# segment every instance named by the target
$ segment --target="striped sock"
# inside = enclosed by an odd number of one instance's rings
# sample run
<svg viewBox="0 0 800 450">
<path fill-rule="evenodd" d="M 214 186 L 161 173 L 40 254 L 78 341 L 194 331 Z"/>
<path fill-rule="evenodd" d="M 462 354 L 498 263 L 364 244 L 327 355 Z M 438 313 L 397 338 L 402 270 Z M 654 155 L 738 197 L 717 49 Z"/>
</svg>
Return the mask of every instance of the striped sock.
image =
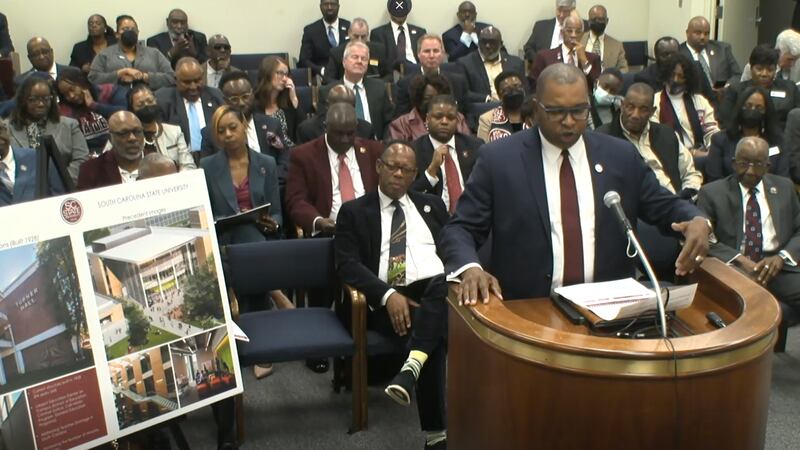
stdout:
<svg viewBox="0 0 800 450">
<path fill-rule="evenodd" d="M 410 353 L 408 358 L 402 367 L 400 371 L 410 370 L 415 380 L 419 378 L 422 367 L 427 359 L 428 355 L 426 353 L 416 350 L 412 350 Z"/>
<path fill-rule="evenodd" d="M 430 431 L 426 432 L 426 446 L 431 446 L 436 444 L 447 439 L 446 430 L 442 430 L 438 431 Z"/>
</svg>

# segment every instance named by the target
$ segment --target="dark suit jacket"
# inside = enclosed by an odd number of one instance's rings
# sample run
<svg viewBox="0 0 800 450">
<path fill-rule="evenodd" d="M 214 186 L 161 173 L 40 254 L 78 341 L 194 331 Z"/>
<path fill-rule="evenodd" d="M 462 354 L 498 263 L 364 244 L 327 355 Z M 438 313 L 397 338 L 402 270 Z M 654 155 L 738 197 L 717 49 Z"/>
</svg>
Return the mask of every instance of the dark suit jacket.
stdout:
<svg viewBox="0 0 800 450">
<path fill-rule="evenodd" d="M 526 60 L 533 61 L 537 53 L 542 50 L 550 49 L 551 44 L 557 18 L 555 18 L 540 20 L 535 23 L 530 36 L 523 48 Z M 584 20 L 584 30 L 588 32 L 589 28 L 588 21 Z"/>
<path fill-rule="evenodd" d="M 540 50 L 536 55 L 529 75 L 530 86 L 532 90 L 535 90 L 538 77 L 547 66 L 558 63 L 563 63 L 562 45 L 553 49 Z M 602 70 L 602 64 L 599 55 L 590 52 L 586 52 L 587 59 L 591 65 L 591 70 L 586 76 L 588 85 L 591 93 L 595 85 L 595 82 L 600 75 Z"/>
<path fill-rule="evenodd" d="M 707 46 L 706 51 L 709 61 L 709 67 L 714 84 L 719 83 L 725 83 L 737 81 L 741 78 L 742 71 L 733 54 L 730 44 L 721 41 L 709 40 Z M 687 42 L 683 42 L 678 49 L 692 60 L 693 60 L 692 52 Z"/>
<path fill-rule="evenodd" d="M 418 65 L 397 82 L 397 89 L 395 99 L 395 118 L 410 112 L 412 108 L 409 90 L 411 83 L 415 78 L 422 76 Z M 440 70 L 440 74 L 449 81 L 453 96 L 457 101 L 459 109 L 462 113 L 466 113 L 469 101 L 468 96 L 468 83 L 465 76 L 457 73 Z"/>
<path fill-rule="evenodd" d="M 372 127 L 375 134 L 378 139 L 383 139 L 388 125 L 394 117 L 393 113 L 394 108 L 390 100 L 386 85 L 382 80 L 371 78 L 363 78 L 363 85 L 366 93 Z M 328 93 L 332 87 L 343 83 L 343 81 L 338 81 L 320 89 L 320 104 L 327 104 L 327 97 Z"/>
<path fill-rule="evenodd" d="M 288 171 L 290 147 L 287 143 L 287 138 L 283 133 L 281 125 L 278 119 L 270 117 L 260 113 L 253 113 L 253 119 L 256 130 L 261 153 L 273 157 L 277 165 L 277 176 L 281 187 L 285 186 Z M 222 150 L 213 139 L 213 135 L 208 127 L 209 121 L 206 126 L 201 131 L 203 141 L 201 145 L 201 154 L 206 157 L 219 152 Z"/>
<path fill-rule="evenodd" d="M 22 83 L 30 76 L 35 73 L 45 79 L 51 79 L 48 73 L 36 70 L 35 68 L 32 68 L 14 77 L 13 81 L 15 89 L 19 89 Z M 68 67 L 63 65 L 56 63 L 56 73 L 59 74 L 63 68 Z"/>
<path fill-rule="evenodd" d="M 309 236 L 312 232 L 314 219 L 318 217 L 329 217 L 332 206 L 333 195 L 332 190 L 331 169 L 327 152 L 327 147 L 324 136 L 294 148 L 291 152 L 289 174 L 286 191 L 287 208 L 292 221 L 302 227 Z M 374 192 L 377 188 L 377 179 L 376 162 L 383 150 L 382 143 L 356 138 L 354 148 L 365 192 Z"/>
<path fill-rule="evenodd" d="M 709 152 L 704 165 L 704 174 L 705 182 L 709 182 L 724 178 L 735 173 L 732 162 L 735 154 L 735 149 L 738 139 L 734 139 L 725 131 L 712 135 Z M 782 144 L 785 140 L 775 145 L 780 149 L 780 153 L 769 157 L 770 166 L 769 173 L 785 177 L 789 177 L 790 167 L 790 156 Z"/>
<path fill-rule="evenodd" d="M 122 183 L 122 179 L 119 171 L 119 167 L 113 149 L 103 153 L 97 158 L 90 159 L 81 164 L 76 187 L 77 190 L 85 190 L 114 185 Z"/>
<path fill-rule="evenodd" d="M 731 175 L 725 178 L 707 184 L 702 187 L 697 198 L 697 206 L 705 211 L 714 226 L 714 232 L 718 242 L 710 246 L 709 254 L 725 261 L 729 261 L 740 253 L 739 246 L 743 238 L 743 208 L 740 188 L 736 175 Z M 800 205 L 791 180 L 778 176 L 766 174 L 763 178 L 765 194 L 779 243 L 778 250 L 786 250 L 796 261 L 800 261 L 800 209 Z M 800 271 L 800 268 L 784 265 L 784 270 Z"/>
<path fill-rule="evenodd" d="M 172 49 L 173 45 L 169 32 L 162 32 L 147 39 L 146 45 L 157 49 L 169 59 L 167 55 L 168 51 Z M 201 64 L 205 63 L 207 59 L 207 39 L 205 35 L 198 31 L 189 29 L 195 49 L 197 50 L 197 58 Z"/>
<path fill-rule="evenodd" d="M 283 224 L 277 174 L 277 168 L 275 160 L 270 156 L 249 150 L 249 164 L 248 175 L 250 190 L 250 200 L 253 207 L 257 207 L 271 202 L 269 214 L 279 225 Z M 214 217 L 216 219 L 236 214 L 240 212 L 229 167 L 227 154 L 223 151 L 201 159 L 200 166 L 205 171 L 209 197 Z M 221 231 L 220 236 L 220 244 L 228 244 L 245 243 L 264 240 L 264 236 L 253 223 L 235 226 Z"/>
<path fill-rule="evenodd" d="M 187 145 L 191 148 L 191 136 L 188 117 L 183 98 L 175 87 L 161 88 L 155 92 L 157 103 L 161 108 L 164 114 L 163 118 L 164 122 L 180 126 L 186 140 Z M 204 118 L 206 124 L 210 124 L 213 114 L 220 105 L 224 104 L 224 99 L 222 93 L 218 89 L 210 87 L 204 87 L 200 98 L 202 105 Z"/>
<path fill-rule="evenodd" d="M 382 78 L 389 80 L 392 74 L 392 62 L 386 57 L 386 49 L 382 44 L 373 42 L 368 43 L 370 58 L 369 65 L 366 76 Z M 325 67 L 325 73 L 323 79 L 323 84 L 328 84 L 342 80 L 344 75 L 343 60 L 344 51 L 346 42 L 334 48 L 330 49 L 330 56 Z"/>
<path fill-rule="evenodd" d="M 387 23 L 373 29 L 370 33 L 370 41 L 379 43 L 385 47 L 386 51 L 386 56 L 390 64 L 394 64 L 398 59 L 396 42 L 394 36 L 393 28 L 391 23 Z M 409 37 L 414 55 L 414 62 L 418 62 L 416 54 L 418 39 L 427 32 L 426 29 L 406 22 L 408 26 Z"/>
<path fill-rule="evenodd" d="M 91 38 L 87 38 L 87 39 L 74 44 L 70 59 L 69 65 L 74 67 L 81 68 L 85 64 L 91 64 L 91 63 L 96 55 L 93 48 Z M 112 35 L 107 35 L 106 38 L 107 45 L 114 45 L 117 41 L 116 37 Z"/>
<path fill-rule="evenodd" d="M 492 232 L 490 265 L 501 286 L 505 299 L 549 297 L 552 281 L 553 249 L 542 158 L 542 144 L 537 127 L 484 145 L 454 215 L 442 233 L 440 255 L 445 265 L 445 273 L 451 273 L 470 263 L 479 263 L 477 250 Z M 703 214 L 689 202 L 680 199 L 661 186 L 632 144 L 606 135 L 588 132 L 583 135 L 591 171 L 595 203 L 595 250 L 594 281 L 604 281 L 633 276 L 635 261 L 626 256 L 627 239 L 612 211 L 604 206 L 603 195 L 611 189 L 620 193 L 625 213 L 633 224 L 639 219 L 658 226 L 662 232 L 671 234 L 671 223 L 684 221 Z"/>
<path fill-rule="evenodd" d="M 424 135 L 413 142 L 412 145 L 416 153 L 418 173 L 417 178 L 412 185 L 412 189 L 418 191 L 441 196 L 443 190 L 442 173 L 442 168 L 437 173 L 437 177 L 440 181 L 433 187 L 424 173 L 430 164 L 433 157 L 434 149 L 430 139 L 429 135 Z M 459 134 L 455 134 L 455 141 L 456 151 L 458 158 L 459 166 L 465 186 L 469 179 L 474 165 L 479 155 L 479 148 L 483 145 L 483 141 L 475 137 Z"/>
<path fill-rule="evenodd" d="M 781 130 L 785 128 L 788 114 L 791 110 L 800 106 L 800 88 L 792 81 L 776 78 L 770 90 L 770 99 L 774 105 L 778 120 L 778 124 Z M 720 106 L 717 110 L 717 116 L 721 127 L 729 128 L 734 111 L 736 103 L 743 92 L 748 88 L 753 86 L 753 80 L 749 80 L 741 82 L 734 82 L 724 90 L 723 96 L 720 102 Z"/>
<path fill-rule="evenodd" d="M 0 207 L 29 201 L 36 200 L 37 166 L 36 156 L 36 151 L 32 149 L 11 146 L 11 150 L 15 161 L 15 179 L 13 189 L 13 193 L 9 192 L 4 185 L 0 182 Z M 48 177 L 50 188 L 50 195 L 59 195 L 65 193 L 64 187 L 60 179 L 54 166 L 51 161 L 48 173 Z"/>
<path fill-rule="evenodd" d="M 342 281 L 364 293 L 368 303 L 373 310 L 380 310 L 382 298 L 391 287 L 379 278 L 381 243 L 381 222 L 379 193 L 376 191 L 344 204 L 337 216 L 336 234 L 334 240 L 337 271 Z M 441 199 L 431 195 L 409 191 L 408 196 L 427 225 L 435 242 L 438 241 L 440 231 L 448 219 L 448 214 Z"/>
<path fill-rule="evenodd" d="M 14 47 L 10 37 L 8 23 L 7 18 L 4 14 L 0 13 L 0 56 L 4 57 L 8 55 L 9 53 L 14 51 Z"/>
<path fill-rule="evenodd" d="M 459 24 L 457 24 L 442 34 L 442 38 L 445 50 L 448 55 L 448 59 L 450 62 L 454 62 L 472 52 L 477 51 L 478 47 L 474 42 L 468 47 L 463 44 L 460 39 L 463 32 L 463 27 Z M 490 26 L 490 24 L 481 22 L 475 22 L 475 32 L 479 34 L 483 28 Z"/>
<path fill-rule="evenodd" d="M 324 135 L 325 131 L 325 118 L 324 114 L 318 114 L 301 122 L 297 129 L 295 144 L 298 145 L 311 141 Z M 372 125 L 364 120 L 358 118 L 358 123 L 356 131 L 356 136 L 363 139 L 374 140 L 375 138 Z"/>
<path fill-rule="evenodd" d="M 327 35 L 327 30 L 328 26 L 321 17 L 320 19 L 304 27 L 297 66 L 311 68 L 314 74 L 319 74 L 321 70 L 328 63 L 331 51 L 331 47 Z M 338 42 L 340 45 L 344 44 L 347 38 L 347 32 L 350 25 L 350 21 L 339 18 L 338 28 Z"/>
<path fill-rule="evenodd" d="M 491 85 L 494 81 L 489 79 L 479 52 L 473 52 L 456 61 L 458 64 L 462 65 L 466 74 L 468 86 L 468 92 L 467 97 L 469 102 L 477 103 L 481 103 L 485 101 L 487 96 L 491 94 Z M 502 71 L 512 71 L 517 72 L 524 81 L 525 73 L 524 62 L 517 57 L 501 52 L 501 57 Z"/>
</svg>

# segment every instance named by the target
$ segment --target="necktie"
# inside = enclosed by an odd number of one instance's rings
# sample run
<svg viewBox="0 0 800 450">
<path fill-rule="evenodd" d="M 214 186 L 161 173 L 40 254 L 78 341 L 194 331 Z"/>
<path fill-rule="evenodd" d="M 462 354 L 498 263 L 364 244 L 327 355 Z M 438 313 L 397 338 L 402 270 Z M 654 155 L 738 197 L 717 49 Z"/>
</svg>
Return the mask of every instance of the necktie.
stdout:
<svg viewBox="0 0 800 450">
<path fill-rule="evenodd" d="M 449 201 L 449 209 L 450 215 L 454 213 L 457 202 L 463 191 L 461 186 L 458 169 L 449 151 L 444 160 L 445 169 L 446 183 L 448 191 Z"/>
<path fill-rule="evenodd" d="M 563 239 L 563 257 L 564 264 L 562 285 L 569 285 L 583 283 L 584 279 L 584 266 L 582 244 L 582 239 L 578 199 L 574 174 L 569 159 L 569 154 L 568 150 L 562 150 L 562 161 L 560 171 L 561 216 Z"/>
<path fill-rule="evenodd" d="M 398 35 L 396 44 L 397 50 L 397 62 L 403 62 L 406 58 L 406 41 L 404 27 L 400 27 Z"/>
<path fill-rule="evenodd" d="M 763 240 L 761 218 L 760 208 L 756 199 L 757 189 L 754 188 L 750 190 L 749 197 L 746 207 L 745 222 L 745 232 L 744 255 L 752 261 L 758 262 L 763 258 L 762 251 Z"/>
<path fill-rule="evenodd" d="M 362 101 L 360 93 L 360 89 L 361 89 L 359 84 L 354 84 L 354 90 L 355 98 L 356 106 L 355 104 L 356 114 L 358 119 L 365 120 L 364 110 Z"/>
<path fill-rule="evenodd" d="M 705 76 L 712 88 L 714 84 L 711 73 L 709 65 L 705 58 L 702 52 L 698 54 L 698 60 Z"/>
<path fill-rule="evenodd" d="M 347 164 L 346 155 L 344 154 L 339 154 L 338 156 L 339 166 L 338 171 L 339 183 L 339 187 L 342 203 L 355 199 L 355 192 L 352 178 Z"/>
<path fill-rule="evenodd" d="M 569 53 L 567 65 L 576 65 L 575 62 L 575 57 L 573 52 L 571 50 Z"/>
<path fill-rule="evenodd" d="M 592 53 L 597 54 L 595 55 L 601 56 L 601 45 L 599 37 L 596 37 L 594 41 L 592 49 Z"/>
<path fill-rule="evenodd" d="M 199 121 L 199 118 L 195 103 L 188 103 L 188 114 L 190 133 L 190 146 L 192 152 L 200 151 L 202 140 L 201 129 Z"/>
<path fill-rule="evenodd" d="M 0 182 L 8 191 L 8 192 L 13 194 L 13 184 L 8 174 L 8 167 L 4 162 L 0 162 Z"/>
<path fill-rule="evenodd" d="M 334 27 L 329 25 L 328 28 L 328 32 L 327 36 L 331 47 L 336 47 L 337 45 L 337 41 L 334 32 Z"/>
<path fill-rule="evenodd" d="M 406 277 L 406 223 L 403 210 L 398 200 L 394 200 L 391 204 L 395 209 L 392 218 L 390 231 L 389 258 L 387 281 L 391 286 L 400 286 L 405 285 Z"/>
</svg>

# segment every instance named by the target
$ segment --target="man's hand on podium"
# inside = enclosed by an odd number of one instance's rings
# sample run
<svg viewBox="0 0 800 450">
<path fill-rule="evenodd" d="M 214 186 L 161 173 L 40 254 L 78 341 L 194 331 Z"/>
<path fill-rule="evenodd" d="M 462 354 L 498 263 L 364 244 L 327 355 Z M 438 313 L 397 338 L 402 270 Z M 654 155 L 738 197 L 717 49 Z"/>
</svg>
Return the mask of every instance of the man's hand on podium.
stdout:
<svg viewBox="0 0 800 450">
<path fill-rule="evenodd" d="M 478 267 L 472 267 L 463 272 L 461 276 L 460 290 L 458 294 L 459 305 L 476 305 L 479 299 L 488 304 L 490 292 L 502 300 L 502 296 L 500 286 L 496 278 L 487 272 Z"/>
<path fill-rule="evenodd" d="M 676 261 L 676 275 L 683 276 L 693 272 L 702 262 L 707 254 L 709 249 L 709 237 L 713 231 L 710 227 L 708 220 L 703 217 L 696 217 L 689 221 L 672 224 L 672 229 L 683 234 L 685 241 L 682 249 Z"/>
</svg>

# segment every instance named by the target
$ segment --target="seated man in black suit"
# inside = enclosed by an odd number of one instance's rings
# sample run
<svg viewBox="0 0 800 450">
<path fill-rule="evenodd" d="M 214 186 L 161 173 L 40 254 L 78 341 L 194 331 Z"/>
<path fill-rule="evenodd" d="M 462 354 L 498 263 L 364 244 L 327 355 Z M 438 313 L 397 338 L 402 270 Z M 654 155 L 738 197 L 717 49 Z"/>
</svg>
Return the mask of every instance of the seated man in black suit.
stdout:
<svg viewBox="0 0 800 450">
<path fill-rule="evenodd" d="M 297 66 L 304 68 L 311 68 L 314 75 L 324 75 L 325 69 L 330 57 L 331 49 L 335 48 L 345 42 L 350 24 L 348 20 L 339 18 L 339 0 L 320 0 L 319 7 L 322 15 L 321 19 L 304 26 Z"/>
<path fill-rule="evenodd" d="M 377 162 L 378 190 L 343 204 L 337 218 L 336 233 L 334 241 L 337 271 L 342 281 L 365 293 L 369 307 L 368 325 L 382 334 L 402 342 L 406 340 L 411 354 L 386 391 L 395 401 L 406 406 L 410 404 L 410 392 L 416 383 L 421 427 L 426 433 L 426 448 L 439 449 L 446 448 L 444 388 L 445 359 L 446 307 L 447 286 L 444 279 L 443 266 L 436 251 L 440 230 L 449 218 L 443 203 L 438 197 L 408 190 L 418 170 L 414 150 L 402 142 L 393 142 L 387 147 Z"/>
<path fill-rule="evenodd" d="M 330 50 L 330 56 L 323 72 L 323 84 L 329 84 L 341 80 L 344 75 L 344 70 L 342 62 L 346 45 L 350 42 L 359 41 L 363 42 L 368 45 L 370 52 L 370 58 L 367 73 L 367 77 L 376 77 L 385 79 L 389 82 L 392 74 L 392 67 L 391 62 L 387 59 L 385 47 L 381 44 L 369 41 L 369 26 L 366 20 L 362 18 L 355 18 L 350 25 L 347 34 L 348 40 L 341 43 L 336 47 Z"/>
<path fill-rule="evenodd" d="M 165 122 L 180 126 L 197 163 L 199 159 L 199 153 L 202 148 L 202 136 L 201 131 L 210 120 L 216 108 L 224 102 L 221 92 L 216 88 L 206 86 L 206 79 L 202 67 L 198 61 L 191 57 L 186 57 L 179 60 L 176 66 L 176 87 L 158 89 L 155 93 L 157 101 L 164 114 L 163 118 Z"/>
<path fill-rule="evenodd" d="M 426 74 L 435 73 L 442 75 L 449 82 L 452 95 L 456 100 L 462 113 L 466 113 L 466 109 L 468 105 L 467 94 L 467 82 L 465 77 L 461 74 L 448 71 L 442 71 L 441 66 L 445 56 L 442 39 L 438 35 L 432 34 L 425 34 L 419 38 L 417 53 L 420 64 L 412 68 L 398 81 L 395 102 L 395 118 L 412 111 L 409 87 L 414 79 Z"/>
<path fill-rule="evenodd" d="M 456 133 L 458 111 L 453 97 L 444 95 L 435 97 L 429 102 L 426 120 L 429 134 L 419 138 L 412 144 L 417 154 L 417 165 L 420 173 L 413 185 L 414 190 L 434 194 L 441 197 L 448 207 L 448 211 L 452 214 L 479 154 L 479 148 L 484 142 L 471 136 Z"/>
<path fill-rule="evenodd" d="M 712 87 L 718 90 L 740 79 L 742 72 L 741 68 L 732 53 L 731 45 L 727 43 L 710 39 L 710 24 L 708 20 L 700 15 L 689 20 L 686 31 L 686 41 L 680 45 L 680 51 L 690 57 L 700 65 L 702 73 Z"/>
<path fill-rule="evenodd" d="M 203 33 L 190 29 L 188 25 L 188 16 L 182 9 L 173 9 L 166 19 L 166 23 L 168 31 L 157 34 L 147 39 L 146 45 L 158 49 L 170 62 L 174 63 L 179 59 L 186 56 L 190 56 L 195 58 L 203 64 L 207 59 L 207 55 L 206 51 L 207 41 L 206 37 Z"/>
<path fill-rule="evenodd" d="M 55 63 L 54 54 L 53 50 L 48 41 L 42 37 L 34 37 L 29 40 L 27 44 L 27 55 L 32 68 L 14 78 L 14 85 L 19 86 L 31 75 L 38 72 L 41 75 L 48 75 L 52 80 L 56 80 L 61 65 Z"/>
<path fill-rule="evenodd" d="M 736 173 L 703 186 L 698 195 L 697 205 L 708 215 L 714 227 L 717 242 L 711 244 L 709 254 L 740 268 L 747 275 L 770 291 L 782 304 L 796 306 L 800 305 L 800 268 L 797 264 L 800 259 L 800 205 L 791 180 L 767 173 L 769 147 L 766 141 L 757 137 L 745 137 L 737 145 L 734 163 Z"/>
<path fill-rule="evenodd" d="M 326 99 L 327 103 L 324 108 L 320 108 L 319 112 L 314 116 L 306 119 L 298 126 L 295 143 L 299 145 L 317 138 L 325 134 L 326 126 L 326 113 L 328 108 L 332 105 L 339 103 L 347 103 L 355 108 L 355 96 L 352 90 L 341 84 L 333 87 L 329 91 Z M 365 139 L 375 140 L 374 134 L 371 123 L 359 118 L 355 136 Z"/>
<path fill-rule="evenodd" d="M 540 20 L 535 23 L 531 34 L 524 47 L 525 60 L 529 61 L 533 61 L 537 53 L 542 50 L 555 48 L 563 42 L 561 30 L 565 19 L 574 13 L 576 6 L 576 0 L 556 0 L 556 16 L 549 19 Z M 588 29 L 588 22 L 584 21 L 584 29 Z"/>
<path fill-rule="evenodd" d="M 490 25 L 481 31 L 479 37 L 479 51 L 471 53 L 456 62 L 464 67 L 467 78 L 469 90 L 467 96 L 469 101 L 475 103 L 494 101 L 500 101 L 494 85 L 494 79 L 502 72 L 511 71 L 524 75 L 525 71 L 523 61 L 517 57 L 509 55 L 502 51 L 503 42 L 500 30 Z"/>
<path fill-rule="evenodd" d="M 477 11 L 475 5 L 470 1 L 464 1 L 459 5 L 457 13 L 458 23 L 443 34 L 444 47 L 450 62 L 454 62 L 472 52 L 478 51 L 478 34 L 481 30 L 490 25 L 485 23 L 476 21 L 477 15 Z"/>
<path fill-rule="evenodd" d="M 391 19 L 390 23 L 382 25 L 372 30 L 370 37 L 370 41 L 382 44 L 386 49 L 386 57 L 396 70 L 403 62 L 417 63 L 415 51 L 419 37 L 427 33 L 426 29 L 407 23 L 407 17 L 412 8 L 412 0 L 388 0 L 387 7 Z"/>
</svg>

